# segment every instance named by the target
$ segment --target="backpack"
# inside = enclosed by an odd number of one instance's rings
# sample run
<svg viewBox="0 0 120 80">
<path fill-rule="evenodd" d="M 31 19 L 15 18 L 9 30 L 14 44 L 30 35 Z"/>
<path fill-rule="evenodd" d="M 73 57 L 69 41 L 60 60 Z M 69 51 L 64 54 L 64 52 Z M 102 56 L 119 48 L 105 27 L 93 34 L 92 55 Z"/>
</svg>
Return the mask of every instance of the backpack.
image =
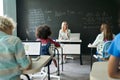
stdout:
<svg viewBox="0 0 120 80">
<path fill-rule="evenodd" d="M 41 46 L 41 50 L 40 55 L 50 55 L 49 50 L 49 49 L 51 45 L 51 43 L 49 42 L 45 44 L 42 44 Z M 47 66 L 51 64 L 52 60 L 52 59 L 45 65 L 46 66 Z"/>
</svg>

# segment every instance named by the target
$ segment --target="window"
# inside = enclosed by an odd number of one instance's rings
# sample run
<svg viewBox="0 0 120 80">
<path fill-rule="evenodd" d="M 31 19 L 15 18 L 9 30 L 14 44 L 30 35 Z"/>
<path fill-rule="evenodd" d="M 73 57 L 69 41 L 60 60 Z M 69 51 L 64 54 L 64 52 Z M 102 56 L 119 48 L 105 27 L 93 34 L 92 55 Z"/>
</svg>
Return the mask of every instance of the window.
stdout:
<svg viewBox="0 0 120 80">
<path fill-rule="evenodd" d="M 0 15 L 3 15 L 3 0 L 0 0 Z"/>
</svg>

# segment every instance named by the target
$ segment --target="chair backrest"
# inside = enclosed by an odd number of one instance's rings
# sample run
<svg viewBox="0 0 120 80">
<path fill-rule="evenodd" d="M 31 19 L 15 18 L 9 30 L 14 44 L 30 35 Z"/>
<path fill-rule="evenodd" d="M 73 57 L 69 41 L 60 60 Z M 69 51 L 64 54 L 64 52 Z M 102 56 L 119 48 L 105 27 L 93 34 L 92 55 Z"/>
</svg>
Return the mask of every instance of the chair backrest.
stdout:
<svg viewBox="0 0 120 80">
<path fill-rule="evenodd" d="M 103 50 L 103 58 L 109 58 L 110 55 L 107 53 L 107 51 L 112 41 L 108 41 L 104 43 Z"/>
<path fill-rule="evenodd" d="M 70 35 L 70 39 L 73 40 L 79 40 L 80 38 L 80 33 L 71 33 Z"/>
</svg>

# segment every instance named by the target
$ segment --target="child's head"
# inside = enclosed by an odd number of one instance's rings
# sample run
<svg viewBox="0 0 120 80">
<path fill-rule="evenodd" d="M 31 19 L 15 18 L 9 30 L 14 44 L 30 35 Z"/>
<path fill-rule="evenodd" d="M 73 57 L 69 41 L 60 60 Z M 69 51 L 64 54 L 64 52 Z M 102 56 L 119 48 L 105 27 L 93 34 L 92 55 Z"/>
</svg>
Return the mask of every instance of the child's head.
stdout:
<svg viewBox="0 0 120 80">
<path fill-rule="evenodd" d="M 39 38 L 47 39 L 49 35 L 50 36 L 51 35 L 51 31 L 50 27 L 49 27 L 46 25 L 41 25 L 37 27 L 36 32 L 36 37 Z"/>
<path fill-rule="evenodd" d="M 12 34 L 12 32 L 16 26 L 16 24 L 13 20 L 12 18 L 4 16 L 0 16 L 0 30 L 8 34 Z"/>
</svg>

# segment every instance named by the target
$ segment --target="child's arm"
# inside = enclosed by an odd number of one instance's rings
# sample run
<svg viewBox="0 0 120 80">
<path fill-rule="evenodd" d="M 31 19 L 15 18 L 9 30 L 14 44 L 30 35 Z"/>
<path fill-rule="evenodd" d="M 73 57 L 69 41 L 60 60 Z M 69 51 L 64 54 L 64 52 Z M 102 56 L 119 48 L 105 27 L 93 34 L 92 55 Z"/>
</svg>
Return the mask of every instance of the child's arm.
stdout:
<svg viewBox="0 0 120 80">
<path fill-rule="evenodd" d="M 51 43 L 55 45 L 55 47 L 60 47 L 60 44 L 59 43 L 54 41 L 51 39 L 49 39 Z"/>
</svg>

